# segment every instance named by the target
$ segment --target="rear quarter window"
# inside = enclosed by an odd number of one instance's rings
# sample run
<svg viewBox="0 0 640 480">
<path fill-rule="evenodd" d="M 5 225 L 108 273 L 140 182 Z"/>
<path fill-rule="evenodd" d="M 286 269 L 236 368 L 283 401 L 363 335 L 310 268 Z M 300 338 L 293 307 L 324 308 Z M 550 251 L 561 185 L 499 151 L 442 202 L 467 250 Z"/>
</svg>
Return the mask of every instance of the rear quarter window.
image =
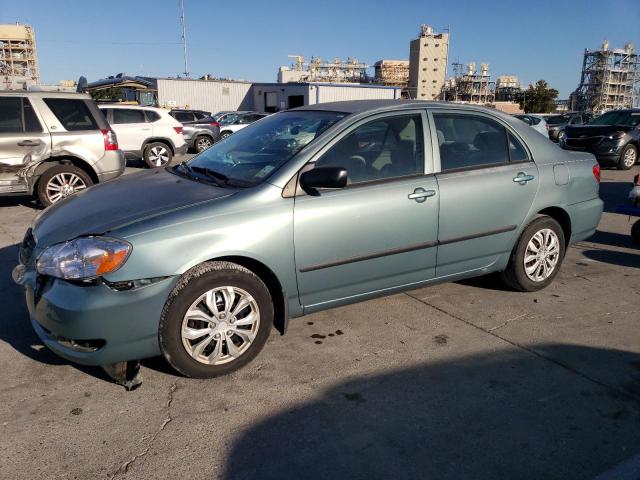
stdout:
<svg viewBox="0 0 640 480">
<path fill-rule="evenodd" d="M 77 99 L 55 98 L 44 98 L 44 102 L 67 131 L 78 131 L 99 130 L 98 126 L 95 119 L 86 104 L 84 100 Z"/>
<path fill-rule="evenodd" d="M 145 114 L 147 119 L 147 122 L 151 122 L 149 123 L 155 122 L 161 119 L 161 117 L 157 112 L 149 110 L 145 110 Z"/>
</svg>

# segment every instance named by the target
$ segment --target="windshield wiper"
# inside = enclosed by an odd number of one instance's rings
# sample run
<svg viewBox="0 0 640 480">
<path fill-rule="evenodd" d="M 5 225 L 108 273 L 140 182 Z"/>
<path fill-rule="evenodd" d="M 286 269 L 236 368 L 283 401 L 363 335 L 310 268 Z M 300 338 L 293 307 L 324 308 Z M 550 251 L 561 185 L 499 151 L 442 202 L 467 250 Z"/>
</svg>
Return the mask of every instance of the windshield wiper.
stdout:
<svg viewBox="0 0 640 480">
<path fill-rule="evenodd" d="M 229 177 L 221 173 L 206 167 L 193 166 L 195 167 L 190 167 L 192 171 L 202 173 L 220 185 L 226 185 L 229 181 Z"/>
</svg>

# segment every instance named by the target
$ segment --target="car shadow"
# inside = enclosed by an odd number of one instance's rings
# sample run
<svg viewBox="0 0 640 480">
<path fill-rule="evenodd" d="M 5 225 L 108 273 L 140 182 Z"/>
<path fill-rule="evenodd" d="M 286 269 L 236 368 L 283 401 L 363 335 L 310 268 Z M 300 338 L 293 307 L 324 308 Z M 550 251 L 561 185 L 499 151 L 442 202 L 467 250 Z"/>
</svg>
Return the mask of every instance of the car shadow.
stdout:
<svg viewBox="0 0 640 480">
<path fill-rule="evenodd" d="M 231 480 L 256 479 L 436 479 L 440 480 L 549 479 L 587 479 L 607 470 L 640 450 L 640 355 L 629 352 L 565 345 L 535 346 L 539 355 L 520 349 L 504 348 L 461 357 L 457 356 L 384 373 L 368 374 L 337 383 L 300 404 L 283 406 L 276 413 L 241 432 L 233 444 L 226 461 L 224 478 Z M 567 368 L 554 361 L 542 360 L 541 356 L 550 359 L 586 359 L 615 368 L 622 385 L 592 380 L 572 367 Z"/>
<path fill-rule="evenodd" d="M 607 232 L 598 230 L 594 235 L 586 240 L 591 243 L 596 243 L 609 246 L 627 248 L 632 249 L 636 249 L 637 247 L 632 240 L 630 234 L 624 234 L 611 232 Z"/>
<path fill-rule="evenodd" d="M 583 250 L 582 253 L 587 258 L 604 263 L 608 263 L 614 265 L 627 267 L 640 268 L 640 254 L 600 249 L 592 249 L 590 250 Z"/>
<path fill-rule="evenodd" d="M 111 383 L 112 381 L 101 368 L 81 365 L 70 362 L 56 355 L 43 345 L 31 325 L 28 312 L 26 307 L 24 291 L 22 287 L 14 283 L 11 277 L 12 270 L 18 262 L 19 244 L 0 248 L 0 303 L 3 307 L 2 321 L 0 323 L 0 341 L 4 341 L 18 352 L 31 359 L 44 364 L 56 366 L 63 365 L 70 365 L 82 372 Z"/>
<path fill-rule="evenodd" d="M 39 203 L 35 197 L 31 196 L 0 196 L 0 208 L 5 207 L 9 207 L 21 205 L 33 209 L 40 210 L 45 209 Z"/>
<path fill-rule="evenodd" d="M 604 202 L 604 212 L 615 213 L 617 207 L 620 205 L 626 204 L 628 195 L 633 185 L 632 184 L 633 175 L 631 173 L 628 182 L 620 182 L 604 181 L 600 183 L 600 197 Z"/>
</svg>

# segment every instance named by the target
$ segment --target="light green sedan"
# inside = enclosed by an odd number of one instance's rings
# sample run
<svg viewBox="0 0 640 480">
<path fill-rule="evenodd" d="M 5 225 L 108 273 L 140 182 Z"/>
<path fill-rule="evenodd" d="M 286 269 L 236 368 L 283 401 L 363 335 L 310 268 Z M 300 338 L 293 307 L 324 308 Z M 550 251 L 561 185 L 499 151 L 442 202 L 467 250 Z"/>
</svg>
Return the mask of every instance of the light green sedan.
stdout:
<svg viewBox="0 0 640 480">
<path fill-rule="evenodd" d="M 437 102 L 355 101 L 315 105 L 278 113 L 258 121 L 180 165 L 125 176 L 73 196 L 44 211 L 27 233 L 21 249 L 21 263 L 14 271 L 14 279 L 24 286 L 33 327 L 49 349 L 74 362 L 104 366 L 124 379 L 131 361 L 161 354 L 179 373 L 194 377 L 213 377 L 235 371 L 256 357 L 274 326 L 284 334 L 290 318 L 409 289 L 496 272 L 515 290 L 532 291 L 547 287 L 558 273 L 568 245 L 593 235 L 604 208 L 599 196 L 599 167 L 592 154 L 563 151 L 519 120 L 490 109 Z"/>
</svg>

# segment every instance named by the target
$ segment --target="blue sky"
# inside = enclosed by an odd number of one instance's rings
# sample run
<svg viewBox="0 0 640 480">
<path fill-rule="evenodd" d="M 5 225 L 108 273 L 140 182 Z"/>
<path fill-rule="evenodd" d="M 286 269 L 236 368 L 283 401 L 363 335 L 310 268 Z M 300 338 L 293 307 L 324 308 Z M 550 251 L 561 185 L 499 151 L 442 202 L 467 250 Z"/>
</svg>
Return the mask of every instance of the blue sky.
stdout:
<svg viewBox="0 0 640 480">
<path fill-rule="evenodd" d="M 300 54 L 308 58 L 313 55 L 328 59 L 351 56 L 370 64 L 382 58 L 408 59 L 409 41 L 417 35 L 421 23 L 432 24 L 437 30 L 449 26 L 451 30 L 450 60 L 489 62 L 493 78 L 500 74 L 515 74 L 528 83 L 544 77 L 565 99 L 578 83 L 584 48 L 596 49 L 606 37 L 612 46 L 621 47 L 630 39 L 640 50 L 640 0 L 472 1 L 417 1 L 413 0 L 367 1 L 328 0 L 320 2 L 277 0 L 268 1 L 246 0 L 242 1 L 184 0 L 191 75 L 199 76 L 206 74 L 258 81 L 275 81 L 278 66 L 290 64 L 287 54 Z M 120 72 L 157 76 L 175 76 L 184 70 L 178 18 L 178 0 L 90 1 L 0 0 L 0 22 L 25 22 L 35 26 L 42 80 L 52 83 L 85 75 L 90 81 Z"/>
</svg>

